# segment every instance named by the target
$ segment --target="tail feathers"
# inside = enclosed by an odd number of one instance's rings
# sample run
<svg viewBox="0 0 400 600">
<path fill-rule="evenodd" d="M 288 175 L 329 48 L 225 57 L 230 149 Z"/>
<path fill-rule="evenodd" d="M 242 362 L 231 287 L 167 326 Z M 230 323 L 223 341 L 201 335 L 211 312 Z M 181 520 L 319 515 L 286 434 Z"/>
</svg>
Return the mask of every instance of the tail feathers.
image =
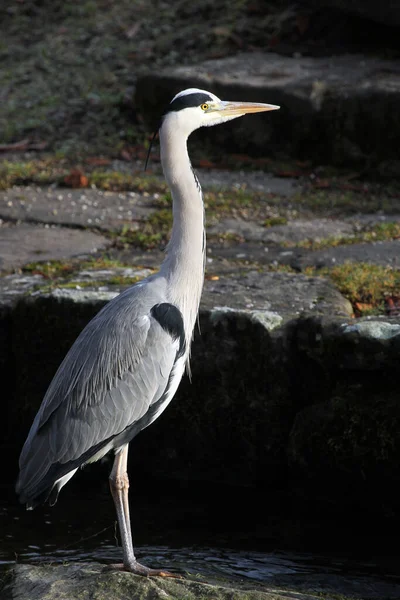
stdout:
<svg viewBox="0 0 400 600">
<path fill-rule="evenodd" d="M 24 485 L 21 474 L 16 486 L 16 490 L 21 504 L 25 504 L 28 510 L 32 509 L 41 504 L 44 504 L 47 500 L 52 507 L 57 502 L 58 496 L 61 489 L 77 471 L 77 468 L 73 469 L 66 473 L 60 473 L 59 465 L 53 465 L 46 474 L 44 478 L 29 485 Z M 57 475 L 53 472 L 57 470 Z"/>
<path fill-rule="evenodd" d="M 79 467 L 93 460 L 97 460 L 111 449 L 113 436 L 104 440 L 86 451 L 76 458 L 64 463 L 57 461 L 56 456 L 49 452 L 46 436 L 30 434 L 23 448 L 19 462 L 20 472 L 16 487 L 16 491 L 22 504 L 27 504 L 27 508 L 33 508 L 49 500 L 51 505 L 55 504 L 60 490 L 76 472 Z"/>
<path fill-rule="evenodd" d="M 23 494 L 20 494 L 19 499 L 21 504 L 25 504 L 27 510 L 32 510 L 38 506 L 45 503 L 47 500 L 51 491 L 51 489 L 47 489 L 42 493 L 32 498 L 25 497 Z"/>
</svg>

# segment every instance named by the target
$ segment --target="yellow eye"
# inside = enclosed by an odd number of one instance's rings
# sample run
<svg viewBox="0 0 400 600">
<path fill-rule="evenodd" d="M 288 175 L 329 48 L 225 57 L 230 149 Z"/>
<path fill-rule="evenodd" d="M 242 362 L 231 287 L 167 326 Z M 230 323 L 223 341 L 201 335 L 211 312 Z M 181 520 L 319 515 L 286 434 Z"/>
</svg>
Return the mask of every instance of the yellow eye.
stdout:
<svg viewBox="0 0 400 600">
<path fill-rule="evenodd" d="M 201 106 L 201 108 L 203 111 L 207 111 L 209 109 L 209 105 L 207 103 L 203 103 Z"/>
</svg>

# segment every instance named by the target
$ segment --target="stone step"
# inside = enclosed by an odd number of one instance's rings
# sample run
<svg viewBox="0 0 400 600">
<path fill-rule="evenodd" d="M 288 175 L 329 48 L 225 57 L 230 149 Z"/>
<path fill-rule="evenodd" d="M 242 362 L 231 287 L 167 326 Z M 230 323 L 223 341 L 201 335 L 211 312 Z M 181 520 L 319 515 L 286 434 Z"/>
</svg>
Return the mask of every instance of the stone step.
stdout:
<svg viewBox="0 0 400 600">
<path fill-rule="evenodd" d="M 336 164 L 371 161 L 375 163 L 383 162 L 396 173 L 400 171 L 398 140 L 400 136 L 400 122 L 398 118 L 398 108 L 400 100 L 400 67 L 399 62 L 361 55 L 346 55 L 327 57 L 290 57 L 269 53 L 254 52 L 240 54 L 193 65 L 167 69 L 140 77 L 137 82 L 134 105 L 154 131 L 173 94 L 191 86 L 211 91 L 222 99 L 255 101 L 281 105 L 281 110 L 268 114 L 253 115 L 251 119 L 240 119 L 210 133 L 206 129 L 202 134 L 207 140 L 211 140 L 217 154 L 234 147 L 235 151 L 275 157 L 281 154 L 287 154 L 301 158 L 310 157 L 321 162 L 330 161 Z"/>
</svg>

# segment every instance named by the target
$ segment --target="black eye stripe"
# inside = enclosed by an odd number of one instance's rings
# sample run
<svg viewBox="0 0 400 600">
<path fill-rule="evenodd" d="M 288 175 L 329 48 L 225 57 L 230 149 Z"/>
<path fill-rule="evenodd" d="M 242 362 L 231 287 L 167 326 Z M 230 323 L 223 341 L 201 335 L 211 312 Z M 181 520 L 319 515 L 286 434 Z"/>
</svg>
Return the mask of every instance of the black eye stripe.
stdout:
<svg viewBox="0 0 400 600">
<path fill-rule="evenodd" d="M 185 108 L 200 106 L 205 103 L 212 102 L 212 97 L 207 94 L 203 93 L 194 93 L 180 96 L 172 101 L 168 107 L 166 112 L 173 112 L 181 110 Z"/>
</svg>

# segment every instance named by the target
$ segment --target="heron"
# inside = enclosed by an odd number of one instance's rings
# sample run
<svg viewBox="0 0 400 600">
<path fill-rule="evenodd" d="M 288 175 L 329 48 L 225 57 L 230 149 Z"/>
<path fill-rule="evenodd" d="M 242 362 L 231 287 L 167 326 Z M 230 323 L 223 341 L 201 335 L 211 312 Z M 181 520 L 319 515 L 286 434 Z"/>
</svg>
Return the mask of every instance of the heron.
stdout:
<svg viewBox="0 0 400 600">
<path fill-rule="evenodd" d="M 175 394 L 189 360 L 191 342 L 198 313 L 204 278 L 205 256 L 204 208 L 201 187 L 190 161 L 187 146 L 188 135 L 202 126 L 213 126 L 252 113 L 275 110 L 278 106 L 264 103 L 223 101 L 211 92 L 190 87 L 174 96 L 161 119 L 159 131 L 162 170 L 172 195 L 173 225 L 165 257 L 158 272 L 129 287 L 104 306 L 81 332 L 63 360 L 49 386 L 34 420 L 20 455 L 19 472 L 16 488 L 20 501 L 30 509 L 47 501 L 54 506 L 61 489 L 80 467 L 98 460 L 113 450 L 114 460 L 109 480 L 120 532 L 123 562 L 115 567 L 143 576 L 174 576 L 166 570 L 149 568 L 137 561 L 132 540 L 128 495 L 129 481 L 127 472 L 128 446 L 135 436 L 161 415 Z"/>
</svg>

